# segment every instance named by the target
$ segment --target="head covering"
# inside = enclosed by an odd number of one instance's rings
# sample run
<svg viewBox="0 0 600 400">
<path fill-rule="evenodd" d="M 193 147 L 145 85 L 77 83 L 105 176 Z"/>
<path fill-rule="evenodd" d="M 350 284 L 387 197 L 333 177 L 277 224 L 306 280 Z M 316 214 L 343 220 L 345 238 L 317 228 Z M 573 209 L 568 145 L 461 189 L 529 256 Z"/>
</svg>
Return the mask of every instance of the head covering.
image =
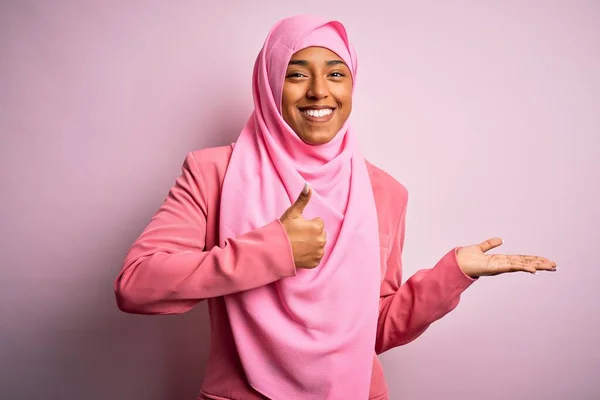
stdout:
<svg viewBox="0 0 600 400">
<path fill-rule="evenodd" d="M 258 288 L 225 296 L 225 302 L 235 342 L 249 383 L 268 398 L 276 400 L 339 399 L 367 399 L 369 392 L 378 314 L 380 277 L 377 220 L 374 198 L 364 158 L 359 152 L 355 136 L 348 120 L 330 143 L 316 146 L 304 143 L 281 117 L 281 97 L 287 66 L 292 55 L 305 47 L 316 46 L 331 49 L 346 62 L 356 83 L 357 59 L 342 23 L 304 15 L 284 19 L 276 23 L 269 33 L 255 63 L 253 78 L 254 110 L 235 144 L 222 189 L 220 220 L 220 245 L 224 247 L 226 239 L 238 236 L 277 220 L 296 199 L 307 181 L 314 192 L 303 214 L 306 219 L 321 217 L 324 221 L 327 243 L 320 265 L 314 269 L 298 269 L 295 275 Z"/>
</svg>

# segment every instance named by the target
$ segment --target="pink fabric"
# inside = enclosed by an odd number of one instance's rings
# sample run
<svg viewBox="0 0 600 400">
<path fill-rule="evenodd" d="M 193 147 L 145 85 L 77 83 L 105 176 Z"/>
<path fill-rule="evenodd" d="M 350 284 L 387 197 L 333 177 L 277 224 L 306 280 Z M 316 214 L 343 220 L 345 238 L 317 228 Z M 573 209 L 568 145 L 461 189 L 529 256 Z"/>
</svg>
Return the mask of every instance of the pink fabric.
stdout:
<svg viewBox="0 0 600 400">
<path fill-rule="evenodd" d="M 365 161 L 358 149 L 354 133 L 348 122 L 330 143 L 320 146 L 307 145 L 299 139 L 282 118 L 279 109 L 283 79 L 290 57 L 307 45 L 319 45 L 335 51 L 344 58 L 356 82 L 356 58 L 341 24 L 306 15 L 279 21 L 268 35 L 256 62 L 253 78 L 254 111 L 236 143 L 223 184 L 220 219 L 220 246 L 225 246 L 226 241 L 257 229 L 279 217 L 295 201 L 306 181 L 313 189 L 312 199 L 304 211 L 305 218 L 323 217 L 328 241 L 324 256 L 318 268 L 311 270 L 298 269 L 294 277 L 285 278 L 264 286 L 225 296 L 225 302 L 236 346 L 249 383 L 258 391 L 273 400 L 316 399 L 367 399 L 369 392 L 379 306 L 379 288 L 380 282 L 377 213 Z"/>
<path fill-rule="evenodd" d="M 229 241 L 220 247 L 219 218 L 223 182 L 232 154 L 232 146 L 201 149 L 187 154 L 180 174 L 164 202 L 132 245 L 115 280 L 115 295 L 119 309 L 127 313 L 144 314 L 181 314 L 191 310 L 202 301 L 207 302 L 210 318 L 210 345 L 201 391 L 204 396 L 212 399 L 261 400 L 267 399 L 248 384 L 233 337 L 225 302 L 227 295 L 252 289 L 294 276 L 296 272 L 289 241 L 281 223 L 276 218 L 264 226 Z M 381 279 L 379 309 L 369 400 L 386 399 L 387 386 L 382 367 L 377 355 L 415 340 L 433 323 L 454 309 L 460 301 L 460 294 L 475 281 L 462 272 L 456 261 L 455 249 L 451 250 L 431 268 L 421 269 L 412 276 L 404 277 L 402 260 L 408 193 L 404 186 L 384 171 L 367 162 L 371 185 L 368 189 L 374 194 L 378 216 Z"/>
</svg>

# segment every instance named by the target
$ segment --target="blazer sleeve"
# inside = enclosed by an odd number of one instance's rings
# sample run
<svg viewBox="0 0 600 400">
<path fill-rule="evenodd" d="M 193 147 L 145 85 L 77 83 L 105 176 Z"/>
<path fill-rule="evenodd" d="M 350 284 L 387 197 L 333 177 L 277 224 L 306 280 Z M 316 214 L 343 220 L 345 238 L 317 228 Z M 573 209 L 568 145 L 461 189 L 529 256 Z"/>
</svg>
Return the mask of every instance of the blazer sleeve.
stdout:
<svg viewBox="0 0 600 400">
<path fill-rule="evenodd" d="M 129 250 L 114 285 L 118 307 L 125 312 L 140 314 L 174 314 L 186 312 L 201 300 L 230 294 L 255 288 L 296 274 L 292 251 L 287 234 L 278 219 L 262 227 L 233 239 L 228 239 L 222 247 L 205 248 L 207 221 L 207 188 L 192 152 L 186 156 L 181 172 L 165 201 Z"/>
<path fill-rule="evenodd" d="M 376 353 L 380 354 L 392 348 L 409 343 L 423 333 L 431 324 L 451 311 L 459 304 L 460 294 L 476 280 L 465 274 L 458 265 L 456 257 L 457 248 L 451 249 L 433 268 L 420 270 L 408 279 L 405 283 L 401 284 L 402 274 L 402 252 L 404 241 L 406 218 L 406 200 L 405 205 L 401 213 L 387 262 L 387 270 L 381 286 L 380 305 L 376 344 Z"/>
</svg>

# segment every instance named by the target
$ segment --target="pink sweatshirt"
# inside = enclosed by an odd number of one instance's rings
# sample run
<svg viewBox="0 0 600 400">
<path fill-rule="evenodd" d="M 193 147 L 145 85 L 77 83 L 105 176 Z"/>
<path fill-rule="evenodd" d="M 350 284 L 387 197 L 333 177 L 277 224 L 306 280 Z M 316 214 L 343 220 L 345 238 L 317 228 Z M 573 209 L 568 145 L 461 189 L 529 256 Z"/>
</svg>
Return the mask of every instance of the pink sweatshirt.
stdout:
<svg viewBox="0 0 600 400">
<path fill-rule="evenodd" d="M 184 313 L 203 300 L 207 299 L 211 326 L 211 338 L 208 363 L 199 399 L 265 399 L 247 383 L 233 339 L 223 297 L 229 294 L 258 287 L 296 274 L 291 247 L 285 231 L 278 219 L 260 228 L 228 241 L 224 247 L 217 247 L 221 188 L 232 150 L 231 145 L 195 151 L 187 155 L 180 175 L 164 203 L 131 248 L 115 283 L 115 290 L 118 306 L 124 312 L 140 314 L 171 314 Z M 381 261 L 380 265 L 381 277 L 380 305 L 369 399 L 388 399 L 388 388 L 377 354 L 412 341 L 424 332 L 429 325 L 454 309 L 458 304 L 461 293 L 476 280 L 463 273 L 456 262 L 456 248 L 449 251 L 433 268 L 421 270 L 402 284 L 402 250 L 404 241 L 407 189 L 382 170 L 367 162 L 377 208 Z"/>
</svg>

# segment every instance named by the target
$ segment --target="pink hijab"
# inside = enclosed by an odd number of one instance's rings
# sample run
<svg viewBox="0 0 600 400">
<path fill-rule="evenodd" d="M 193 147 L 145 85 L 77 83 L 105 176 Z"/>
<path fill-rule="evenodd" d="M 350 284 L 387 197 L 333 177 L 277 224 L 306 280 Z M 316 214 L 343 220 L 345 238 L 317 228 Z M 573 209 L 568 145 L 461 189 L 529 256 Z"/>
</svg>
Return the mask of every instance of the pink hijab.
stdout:
<svg viewBox="0 0 600 400">
<path fill-rule="evenodd" d="M 338 399 L 368 399 L 378 314 L 380 280 L 377 218 L 374 199 L 364 158 L 359 152 L 354 132 L 347 121 L 331 142 L 318 146 L 306 145 L 280 116 L 282 89 L 288 62 L 294 53 L 307 47 L 316 46 L 331 49 L 347 63 L 356 84 L 357 59 L 342 23 L 311 16 L 298 16 L 278 21 L 268 35 L 255 64 L 253 79 L 254 110 L 235 145 L 222 190 L 220 229 L 221 243 L 274 221 L 296 200 L 306 182 L 313 188 L 313 196 L 303 214 L 306 219 L 321 217 L 325 224 L 327 243 L 320 265 L 312 270 L 298 269 L 296 275 L 256 289 L 225 296 L 225 301 L 237 349 L 249 383 L 268 398 L 277 400 Z"/>
</svg>

